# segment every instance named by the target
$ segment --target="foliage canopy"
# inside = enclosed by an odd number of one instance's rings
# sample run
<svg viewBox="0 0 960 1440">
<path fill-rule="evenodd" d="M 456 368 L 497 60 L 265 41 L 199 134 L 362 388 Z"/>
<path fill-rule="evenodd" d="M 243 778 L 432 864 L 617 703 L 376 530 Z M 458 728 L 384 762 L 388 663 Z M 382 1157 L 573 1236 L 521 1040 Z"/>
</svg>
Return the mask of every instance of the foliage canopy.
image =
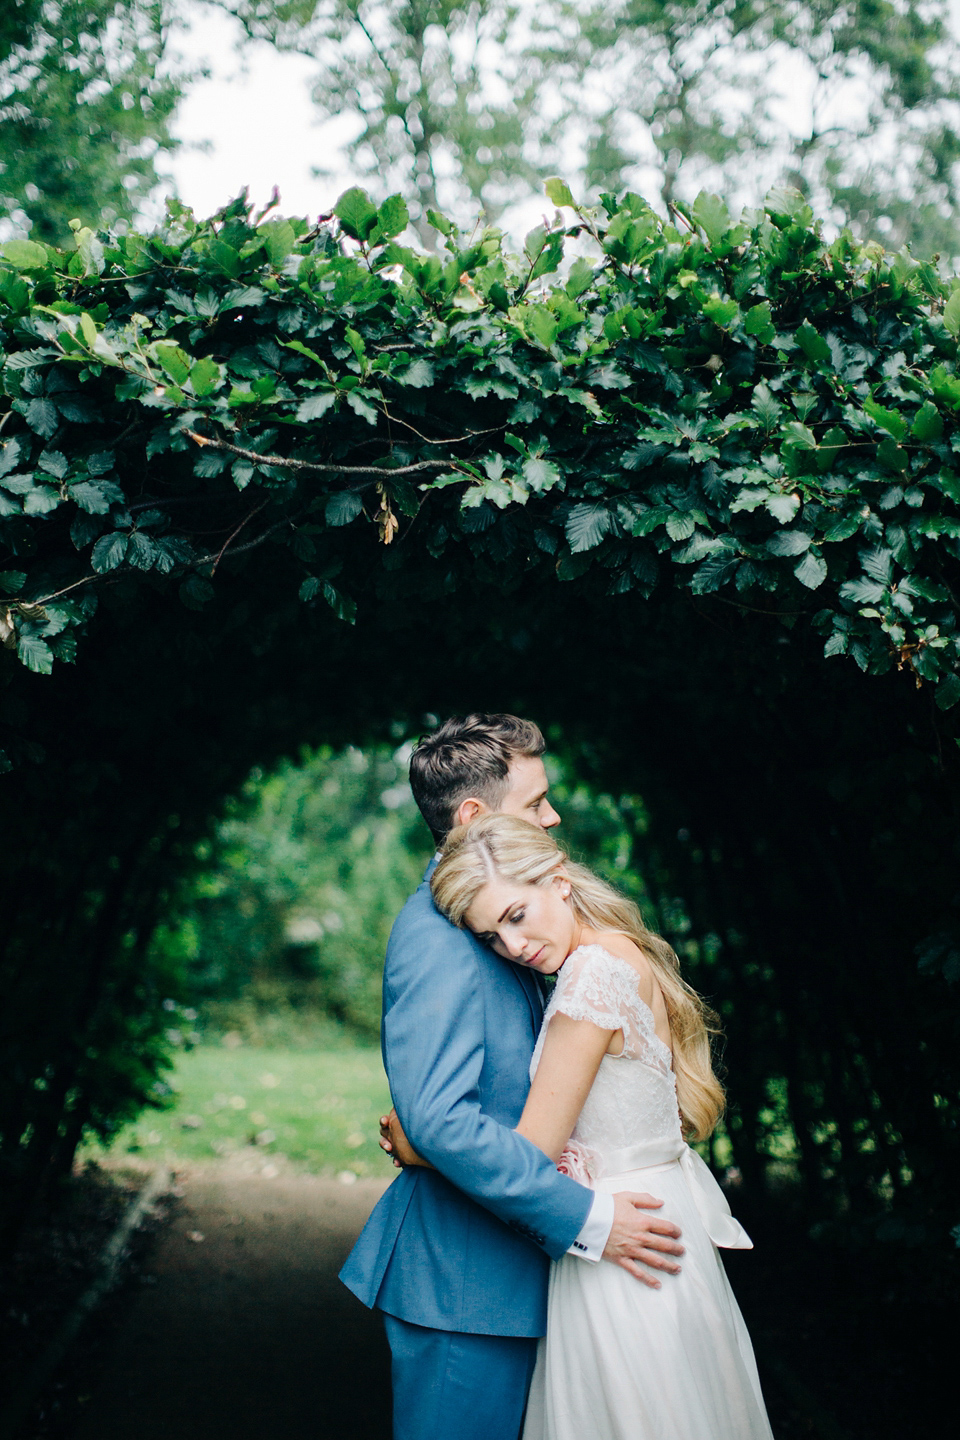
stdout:
<svg viewBox="0 0 960 1440">
<path fill-rule="evenodd" d="M 937 1245 L 955 1222 L 957 1021 L 943 994 L 957 964 L 957 660 L 956 291 L 929 267 L 843 236 L 827 246 L 800 196 L 782 192 L 738 223 L 708 194 L 666 226 L 634 195 L 587 212 L 555 181 L 556 217 L 511 258 L 494 230 L 463 236 L 437 215 L 443 252 L 425 256 L 402 243 L 407 206 L 348 191 L 324 228 L 251 213 L 243 199 L 204 223 L 175 206 L 161 234 L 114 237 L 79 228 L 70 255 L 32 241 L 9 244 L 0 268 L 3 303 L 2 531 L 7 641 L 0 714 L 17 768 L 0 790 L 3 824 L 18 838 L 0 880 L 4 995 L 0 1154 L 9 1214 L 70 1159 L 84 1127 L 106 1131 L 149 1095 L 164 1053 L 162 996 L 176 996 L 171 956 L 152 940 L 219 804 L 250 772 L 306 744 L 377 743 L 418 733 L 423 708 L 510 707 L 554 723 L 599 791 L 643 796 L 645 811 L 620 816 L 663 923 L 686 915 L 692 979 L 716 998 L 730 1036 L 733 1155 L 751 1186 L 777 1164 L 776 1135 L 795 1133 L 812 1216 L 914 1214 Z M 904 1030 L 923 1038 L 903 1067 Z"/>
<path fill-rule="evenodd" d="M 77 634 L 91 623 L 100 588 L 123 576 L 153 586 L 177 582 L 184 605 L 203 606 L 219 567 L 268 542 L 286 548 L 286 585 L 308 606 L 326 600 L 344 620 L 398 568 L 416 585 L 419 557 L 444 558 L 447 589 L 477 573 L 534 576 L 619 595 L 671 586 L 816 627 L 828 656 L 847 655 L 871 674 L 899 666 L 934 684 L 941 709 L 960 700 L 957 578 L 960 555 L 959 292 L 905 250 L 893 257 L 844 233 L 828 246 L 799 195 L 780 191 L 736 224 L 718 198 L 704 194 L 667 225 L 637 196 L 607 197 L 597 212 L 577 207 L 563 182 L 551 181 L 555 221 L 529 234 L 523 256 L 506 255 L 496 230 L 464 236 L 435 214 L 446 254 L 426 256 L 400 243 L 408 212 L 400 196 L 377 208 L 360 189 L 341 196 L 335 222 L 308 234 L 305 222 L 254 217 L 242 199 L 205 223 L 177 205 L 160 235 L 108 237 L 78 227 L 72 254 L 32 241 L 8 241 L 0 268 L 5 411 L 0 464 L 4 642 L 37 672 L 74 657 Z M 564 250 L 572 241 L 581 251 L 567 267 Z"/>
</svg>

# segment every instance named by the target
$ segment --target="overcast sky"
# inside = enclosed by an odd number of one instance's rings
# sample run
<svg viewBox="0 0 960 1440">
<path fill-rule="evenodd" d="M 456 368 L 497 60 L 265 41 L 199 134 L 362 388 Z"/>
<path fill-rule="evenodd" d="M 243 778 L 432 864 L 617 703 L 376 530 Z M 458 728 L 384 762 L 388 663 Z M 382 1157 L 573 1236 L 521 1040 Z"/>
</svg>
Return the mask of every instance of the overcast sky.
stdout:
<svg viewBox="0 0 960 1440">
<path fill-rule="evenodd" d="M 312 179 L 310 169 L 322 159 L 325 165 L 336 164 L 344 135 L 349 136 L 350 124 L 317 124 L 317 112 L 310 99 L 310 80 L 317 66 L 306 57 L 281 53 L 267 43 L 246 41 L 241 55 L 237 49 L 241 27 L 222 12 L 197 0 L 187 0 L 184 9 L 190 18 L 190 31 L 174 33 L 174 48 L 183 54 L 189 66 L 204 65 L 211 74 L 189 86 L 179 108 L 173 131 L 184 145 L 167 164 L 181 200 L 202 215 L 208 215 L 248 185 L 253 199 L 266 202 L 274 185 L 279 186 L 285 214 L 315 215 L 331 208 L 338 195 L 353 182 L 345 165 L 331 180 Z"/>
</svg>

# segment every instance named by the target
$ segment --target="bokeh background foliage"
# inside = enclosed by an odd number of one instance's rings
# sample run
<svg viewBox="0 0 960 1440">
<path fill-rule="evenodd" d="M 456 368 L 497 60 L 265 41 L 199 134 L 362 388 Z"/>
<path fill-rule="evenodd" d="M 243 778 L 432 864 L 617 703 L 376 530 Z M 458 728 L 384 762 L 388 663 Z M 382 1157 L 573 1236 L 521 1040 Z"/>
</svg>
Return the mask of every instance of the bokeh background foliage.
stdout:
<svg viewBox="0 0 960 1440">
<path fill-rule="evenodd" d="M 8 0 L 0 16 L 0 221 L 4 233 L 30 233 L 33 239 L 62 244 L 69 240 L 69 220 L 82 213 L 101 226 L 124 226 L 133 221 L 159 181 L 157 162 L 177 148 L 169 125 L 189 75 L 171 64 L 165 53 L 168 5 L 156 0 Z"/>
<path fill-rule="evenodd" d="M 463 235 L 438 214 L 439 253 L 426 255 L 400 243 L 407 207 L 349 192 L 324 226 L 252 214 L 242 199 L 208 222 L 175 207 L 158 235 L 112 235 L 77 226 L 73 251 L 12 240 L 0 266 L 3 330 L 4 738 L 10 768 L 0 799 L 9 848 L 0 881 L 4 933 L 1 1130 L 7 1224 L 70 1162 L 83 1132 L 108 1135 L 157 1095 L 175 1005 L 204 1003 L 212 1030 L 260 1026 L 268 997 L 293 1011 L 323 1005 L 358 1034 L 375 1024 L 376 943 L 422 858 L 425 838 L 401 796 L 402 747 L 431 711 L 500 707 L 536 715 L 565 767 L 567 820 L 576 845 L 629 878 L 725 1017 L 732 1107 L 725 1142 L 750 1194 L 784 1190 L 806 1222 L 874 1246 L 928 1246 L 948 1278 L 957 1179 L 958 669 L 957 291 L 929 266 L 844 235 L 827 245 L 801 195 L 782 191 L 738 222 L 706 193 L 667 224 L 631 194 L 586 210 L 556 181 L 557 215 L 511 257 L 492 230 Z"/>
<path fill-rule="evenodd" d="M 431 847 L 406 782 L 406 748 L 395 753 L 389 747 L 363 751 L 354 748 L 335 754 L 325 747 L 282 764 L 267 777 L 257 770 L 247 781 L 211 838 L 198 845 L 195 871 L 187 875 L 171 916 L 155 933 L 153 944 L 178 965 L 188 994 L 202 1006 L 206 1029 L 260 1041 L 281 1039 L 297 1045 L 309 1036 L 312 1017 L 327 1015 L 373 1041 L 379 1037 L 381 962 L 393 919 L 421 879 Z"/>
</svg>

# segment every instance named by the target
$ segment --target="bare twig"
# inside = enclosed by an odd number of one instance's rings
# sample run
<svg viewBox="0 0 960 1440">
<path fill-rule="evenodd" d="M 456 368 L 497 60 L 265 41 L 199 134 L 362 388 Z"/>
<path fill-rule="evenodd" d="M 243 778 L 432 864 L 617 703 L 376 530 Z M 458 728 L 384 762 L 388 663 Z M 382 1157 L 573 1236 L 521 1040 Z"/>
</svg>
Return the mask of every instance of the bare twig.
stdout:
<svg viewBox="0 0 960 1440">
<path fill-rule="evenodd" d="M 437 439 L 432 439 L 424 435 L 410 423 L 390 413 L 384 401 L 383 412 L 387 419 L 393 423 L 408 429 L 424 443 L 433 446 L 458 444 L 489 434 L 496 433 L 505 429 L 505 425 L 490 427 L 481 430 L 468 432 L 463 436 Z"/>
<path fill-rule="evenodd" d="M 61 589 L 46 596 L 30 602 L 32 605 L 43 606 L 58 599 L 74 590 L 94 581 L 105 578 L 107 572 L 91 574 Z"/>
<path fill-rule="evenodd" d="M 446 466 L 456 470 L 456 462 L 448 459 L 426 460 L 403 466 L 394 467 L 379 465 L 348 465 L 301 461 L 286 457 L 252 451 L 187 429 L 185 433 L 201 446 L 210 446 L 233 454 L 261 466 L 267 465 L 295 470 L 334 474 L 379 476 L 390 478 Z"/>
<path fill-rule="evenodd" d="M 293 517 L 287 516 L 270 527 L 254 539 L 242 545 L 235 547 L 231 554 L 232 558 L 257 548 L 264 543 L 278 531 L 287 527 L 294 527 L 301 514 Z M 186 568 L 195 568 L 218 561 L 219 555 L 212 553 L 192 560 Z"/>
<path fill-rule="evenodd" d="M 225 541 L 212 567 L 211 576 L 216 573 L 217 568 L 231 542 L 254 516 L 264 509 L 268 501 L 264 500 L 260 505 L 246 515 Z"/>
</svg>

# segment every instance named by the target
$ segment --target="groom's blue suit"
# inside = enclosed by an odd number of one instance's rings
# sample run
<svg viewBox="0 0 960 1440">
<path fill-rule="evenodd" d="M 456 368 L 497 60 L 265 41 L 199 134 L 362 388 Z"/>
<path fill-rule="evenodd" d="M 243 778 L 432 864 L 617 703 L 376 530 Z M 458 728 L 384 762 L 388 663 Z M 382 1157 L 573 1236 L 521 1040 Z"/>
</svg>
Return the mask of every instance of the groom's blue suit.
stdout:
<svg viewBox="0 0 960 1440">
<path fill-rule="evenodd" d="M 419 1154 L 437 1169 L 405 1169 L 381 1198 L 341 1273 L 341 1280 L 366 1304 L 385 1312 L 393 1357 L 396 1437 L 434 1440 L 448 1429 L 460 1439 L 516 1440 L 534 1350 L 530 1338 L 545 1333 L 548 1260 L 564 1254 L 577 1237 L 590 1210 L 593 1193 L 561 1174 L 537 1147 L 514 1132 L 529 1088 L 529 1064 L 542 1016 L 542 1000 L 532 973 L 502 960 L 468 933 L 451 925 L 434 907 L 428 883 L 424 882 L 407 903 L 393 927 L 385 962 L 382 1048 L 393 1099 L 404 1130 Z"/>
</svg>

